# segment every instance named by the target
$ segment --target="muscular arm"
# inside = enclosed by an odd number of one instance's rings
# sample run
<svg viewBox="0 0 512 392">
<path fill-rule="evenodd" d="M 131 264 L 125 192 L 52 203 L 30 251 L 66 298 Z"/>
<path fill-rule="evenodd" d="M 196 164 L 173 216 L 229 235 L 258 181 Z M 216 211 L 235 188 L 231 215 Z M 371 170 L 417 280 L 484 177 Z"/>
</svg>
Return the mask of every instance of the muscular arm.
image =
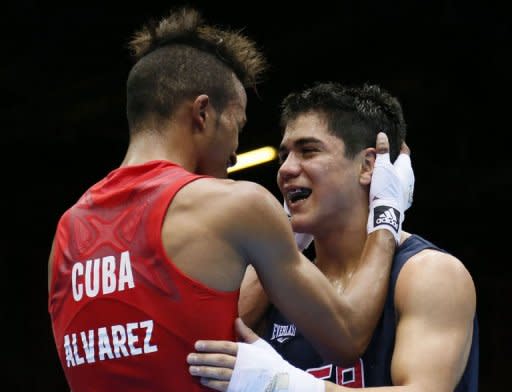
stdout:
<svg viewBox="0 0 512 392">
<path fill-rule="evenodd" d="M 380 230 L 369 235 L 361 259 L 360 267 L 354 273 L 349 284 L 342 293 L 338 293 L 340 302 L 345 310 L 346 326 L 352 354 L 338 362 L 350 364 L 352 360 L 361 356 L 369 343 L 375 327 L 380 317 L 383 306 L 388 285 L 393 245 L 388 240 L 389 235 Z M 249 267 L 246 273 L 241 289 L 239 305 L 239 314 L 247 325 L 257 331 L 261 332 L 260 326 L 264 315 L 270 303 L 269 299 L 262 286 L 254 269 Z"/>
<path fill-rule="evenodd" d="M 393 387 L 366 388 L 362 390 L 385 392 L 421 392 L 426 391 L 453 392 L 464 371 L 471 346 L 476 303 L 475 289 L 471 277 L 460 261 L 452 256 L 437 251 L 427 250 L 413 257 L 404 267 L 397 282 L 395 294 L 395 304 L 397 312 L 397 330 L 391 370 Z M 345 390 L 345 388 L 326 383 L 326 392 L 333 392 Z"/>
<path fill-rule="evenodd" d="M 475 289 L 471 277 L 460 261 L 451 256 L 440 252 L 428 250 L 419 254 L 409 261 L 403 269 L 397 282 L 395 297 L 398 319 L 395 348 L 392 363 L 392 377 L 394 385 L 415 385 L 420 390 L 453 391 L 464 370 L 471 344 L 473 320 L 475 315 L 476 301 Z"/>
<path fill-rule="evenodd" d="M 287 318 L 293 321 L 321 354 L 325 358 L 341 365 L 352 363 L 360 354 L 359 335 L 370 336 L 379 317 L 386 289 L 390 263 L 395 247 L 393 236 L 385 230 L 379 230 L 371 234 L 365 251 L 366 265 L 360 272 L 353 290 L 349 290 L 349 295 L 337 293 L 327 279 L 314 264 L 310 262 L 298 252 L 288 220 L 281 206 L 275 198 L 267 191 L 254 184 L 239 184 L 240 188 L 236 191 L 237 199 L 241 197 L 250 208 L 236 207 L 232 212 L 243 219 L 238 219 L 239 226 L 233 225 L 231 229 L 232 240 L 241 246 L 243 252 L 254 267 L 271 302 L 275 304 Z"/>
<path fill-rule="evenodd" d="M 413 257 L 404 267 L 397 282 L 395 294 L 395 304 L 397 312 L 397 329 L 391 369 L 393 387 L 363 388 L 370 391 L 393 392 L 397 391 L 418 392 L 428 391 L 453 392 L 463 373 L 467 362 L 473 335 L 473 320 L 475 315 L 476 301 L 475 289 L 471 277 L 460 261 L 452 256 L 437 251 L 427 250 Z M 326 392 L 333 392 L 345 390 L 344 388 L 326 383 Z"/>
<path fill-rule="evenodd" d="M 395 305 L 397 312 L 397 331 L 391 371 L 393 386 L 366 388 L 360 389 L 365 391 L 386 392 L 453 392 L 462 375 L 466 365 L 471 345 L 476 304 L 475 290 L 471 277 L 460 261 L 451 256 L 436 251 L 428 250 L 413 257 L 404 267 L 397 282 L 395 294 Z M 204 341 L 201 348 L 202 353 L 196 353 L 188 357 L 189 363 L 194 365 L 190 370 L 193 375 L 205 377 L 202 383 L 220 391 L 226 391 L 230 380 L 234 373 L 238 345 L 232 342 Z M 277 354 L 269 345 L 269 351 L 253 351 L 254 355 L 246 354 L 245 363 L 250 365 L 251 371 L 262 376 L 270 374 L 269 379 L 279 372 L 286 372 L 295 378 L 298 372 L 305 373 L 291 366 L 281 359 L 275 359 Z M 325 381 L 325 392 L 347 392 L 353 390 Z M 258 339 L 251 331 L 244 331 L 238 322 L 239 332 L 246 342 L 253 343 Z M 243 370 L 238 369 L 238 376 L 242 375 Z M 255 392 L 263 389 L 254 388 Z"/>
</svg>

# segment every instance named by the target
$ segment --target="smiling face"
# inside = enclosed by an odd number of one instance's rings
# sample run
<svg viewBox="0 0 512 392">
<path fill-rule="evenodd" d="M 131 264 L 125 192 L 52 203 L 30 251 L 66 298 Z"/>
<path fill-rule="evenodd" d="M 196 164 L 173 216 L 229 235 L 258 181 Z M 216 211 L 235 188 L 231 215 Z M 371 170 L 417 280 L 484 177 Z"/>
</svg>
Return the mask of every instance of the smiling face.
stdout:
<svg viewBox="0 0 512 392">
<path fill-rule="evenodd" d="M 295 232 L 307 232 L 315 235 L 322 230 L 341 223 L 355 203 L 367 203 L 367 189 L 360 181 L 362 154 L 358 154 L 353 160 L 345 157 L 345 146 L 342 140 L 328 131 L 328 124 L 323 113 L 310 111 L 299 115 L 287 124 L 280 147 L 280 157 L 281 165 L 277 177 L 278 185 L 292 215 L 291 222 Z"/>
</svg>

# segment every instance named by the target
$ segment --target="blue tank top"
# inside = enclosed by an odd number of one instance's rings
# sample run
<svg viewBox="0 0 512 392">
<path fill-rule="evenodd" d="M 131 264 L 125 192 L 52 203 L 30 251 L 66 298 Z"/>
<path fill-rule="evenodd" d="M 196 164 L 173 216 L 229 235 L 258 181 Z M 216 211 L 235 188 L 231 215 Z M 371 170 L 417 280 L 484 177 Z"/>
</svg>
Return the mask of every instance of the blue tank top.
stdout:
<svg viewBox="0 0 512 392">
<path fill-rule="evenodd" d="M 357 388 L 366 387 L 391 386 L 391 363 L 395 339 L 396 325 L 395 321 L 394 294 L 396 283 L 402 267 L 411 257 L 425 249 L 434 249 L 445 252 L 433 244 L 417 235 L 411 235 L 396 251 L 392 265 L 390 285 L 382 315 L 367 349 L 362 358 L 349 368 L 343 368 L 324 361 L 298 330 L 274 306 L 269 310 L 267 327 L 264 333 L 264 337 L 279 353 L 285 359 L 295 366 L 307 371 L 315 376 L 343 386 Z M 472 344 L 465 371 L 454 392 L 474 392 L 478 390 L 479 340 L 477 317 L 475 315 Z"/>
</svg>

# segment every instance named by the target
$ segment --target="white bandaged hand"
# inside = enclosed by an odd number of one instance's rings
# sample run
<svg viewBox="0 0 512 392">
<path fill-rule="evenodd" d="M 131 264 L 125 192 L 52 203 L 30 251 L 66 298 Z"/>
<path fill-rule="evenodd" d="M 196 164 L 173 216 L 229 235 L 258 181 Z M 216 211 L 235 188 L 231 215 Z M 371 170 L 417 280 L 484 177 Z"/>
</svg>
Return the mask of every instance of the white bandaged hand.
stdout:
<svg viewBox="0 0 512 392">
<path fill-rule="evenodd" d="M 376 230 L 383 229 L 389 230 L 394 236 L 397 244 L 399 243 L 404 212 L 405 212 L 406 201 L 405 197 L 406 193 L 402 186 L 400 178 L 395 167 L 391 164 L 390 160 L 389 153 L 379 154 L 378 152 L 376 159 L 371 181 L 369 198 L 370 204 L 367 228 L 368 234 Z"/>
<path fill-rule="evenodd" d="M 295 241 L 298 247 L 301 252 L 308 248 L 309 246 L 313 241 L 313 235 L 305 233 L 296 233 L 294 232 Z M 289 218 L 291 217 L 291 214 L 287 206 L 286 202 L 283 202 L 283 206 L 286 213 Z"/>
<path fill-rule="evenodd" d="M 400 153 L 398 157 L 395 161 L 393 165 L 395 168 L 401 184 L 403 195 L 403 200 L 404 212 L 411 207 L 413 200 L 413 194 L 414 190 L 415 178 L 412 166 L 410 155 L 405 153 Z M 401 215 L 404 216 L 405 214 Z"/>
<path fill-rule="evenodd" d="M 239 342 L 237 356 L 231 379 L 228 386 L 227 392 L 325 392 L 325 383 L 321 380 L 293 366 L 286 361 L 266 342 L 260 339 L 251 344 Z"/>
</svg>

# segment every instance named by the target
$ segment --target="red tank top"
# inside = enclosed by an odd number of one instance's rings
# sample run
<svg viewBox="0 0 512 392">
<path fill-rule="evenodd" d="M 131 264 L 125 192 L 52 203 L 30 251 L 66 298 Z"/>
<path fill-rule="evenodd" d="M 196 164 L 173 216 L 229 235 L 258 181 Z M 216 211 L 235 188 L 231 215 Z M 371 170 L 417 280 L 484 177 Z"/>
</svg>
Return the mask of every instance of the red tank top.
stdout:
<svg viewBox="0 0 512 392">
<path fill-rule="evenodd" d="M 198 339 L 234 340 L 234 320 L 237 315 L 238 292 L 222 292 L 208 288 L 181 273 L 165 253 L 161 239 L 161 228 L 167 208 L 174 196 L 184 185 L 201 177 L 188 172 L 179 166 L 166 161 L 153 161 L 142 165 L 120 168 L 113 171 L 104 179 L 92 187 L 60 218 L 55 239 L 53 265 L 48 305 L 58 354 L 69 385 L 73 392 L 131 391 L 206 391 L 195 378 L 189 375 L 185 356 L 193 350 L 193 343 Z"/>
</svg>

